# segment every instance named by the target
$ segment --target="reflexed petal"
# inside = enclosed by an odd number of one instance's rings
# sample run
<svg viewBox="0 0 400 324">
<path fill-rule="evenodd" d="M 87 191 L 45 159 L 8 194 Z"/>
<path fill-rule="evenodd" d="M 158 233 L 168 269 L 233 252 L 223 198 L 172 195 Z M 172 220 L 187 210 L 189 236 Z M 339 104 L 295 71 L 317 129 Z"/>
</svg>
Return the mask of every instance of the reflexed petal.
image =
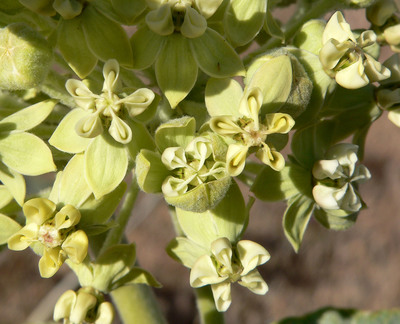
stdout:
<svg viewBox="0 0 400 324">
<path fill-rule="evenodd" d="M 253 270 L 245 276 L 241 277 L 241 279 L 238 283 L 243 286 L 247 288 L 254 293 L 260 295 L 264 295 L 268 291 L 268 287 L 267 285 L 257 270 Z"/>
<path fill-rule="evenodd" d="M 165 37 L 151 31 L 147 25 L 142 26 L 144 27 L 138 29 L 132 37 L 130 41 L 132 49 L 134 65 L 133 68 L 141 70 L 151 66 L 155 61 L 159 53 L 162 49 L 165 41 Z"/>
<path fill-rule="evenodd" d="M 246 89 L 243 94 L 242 98 L 239 105 L 239 111 L 242 115 L 250 118 L 254 121 L 255 125 L 255 130 L 258 130 L 259 128 L 258 118 L 259 112 L 263 102 L 263 96 L 260 89 L 256 87 L 252 88 Z"/>
<path fill-rule="evenodd" d="M 377 38 L 375 33 L 371 30 L 367 30 L 363 32 L 362 32 L 358 38 L 357 37 L 357 42 L 360 47 L 362 48 L 367 47 L 374 44 L 376 42 Z"/>
<path fill-rule="evenodd" d="M 360 199 L 358 195 L 355 191 L 353 185 L 349 184 L 345 194 L 341 200 L 339 204 L 341 209 L 351 212 L 356 212 L 360 210 L 362 206 L 361 200 Z"/>
<path fill-rule="evenodd" d="M 57 230 L 66 229 L 74 226 L 78 224 L 81 218 L 81 216 L 80 212 L 76 208 L 71 205 L 65 205 L 55 216 L 55 226 Z"/>
<path fill-rule="evenodd" d="M 76 302 L 73 308 L 70 316 L 69 319 L 72 323 L 83 323 L 85 320 L 86 316 L 90 309 L 94 308 L 97 303 L 97 301 L 96 297 L 91 294 L 87 293 L 83 291 L 78 291 Z"/>
<path fill-rule="evenodd" d="M 131 117 L 134 117 L 142 113 L 153 101 L 155 97 L 154 92 L 146 88 L 142 88 L 137 90 L 133 93 L 126 97 L 120 100 L 119 102 L 123 103 Z"/>
<path fill-rule="evenodd" d="M 112 322 L 114 318 L 114 309 L 113 305 L 109 302 L 104 302 L 99 305 L 97 312 L 97 317 L 95 321 L 95 324 L 112 324 Z"/>
<path fill-rule="evenodd" d="M 104 82 L 102 91 L 114 92 L 116 89 L 118 85 L 118 81 L 120 68 L 117 60 L 113 59 L 110 59 L 104 64 L 103 71 Z"/>
<path fill-rule="evenodd" d="M 322 39 L 323 44 L 327 43 L 329 39 L 333 38 L 340 42 L 343 42 L 349 39 L 355 43 L 356 41 L 349 25 L 344 18 L 342 13 L 337 10 L 332 16 L 328 22 L 325 29 L 323 34 Z"/>
<path fill-rule="evenodd" d="M 227 279 L 227 277 L 220 277 L 218 274 L 214 264 L 210 256 L 204 255 L 197 259 L 197 260 L 194 264 L 191 270 L 190 275 L 190 285 L 195 288 L 201 287 L 206 285 L 220 283 Z"/>
<path fill-rule="evenodd" d="M 62 319 L 68 319 L 74 306 L 76 302 L 76 294 L 73 290 L 69 290 L 65 292 L 64 292 L 57 301 L 57 302 L 54 309 L 54 313 L 53 317 L 54 321 L 59 321 Z"/>
<path fill-rule="evenodd" d="M 207 23 L 204 17 L 198 13 L 194 8 L 188 7 L 186 11 L 183 23 L 180 30 L 182 35 L 189 38 L 193 38 L 201 36 L 205 31 L 207 28 Z"/>
<path fill-rule="evenodd" d="M 350 89 L 357 89 L 363 87 L 369 83 L 369 80 L 364 71 L 363 59 L 359 55 L 358 61 L 352 64 L 346 68 L 341 70 L 336 73 L 335 79 L 338 84 L 345 88 Z"/>
<path fill-rule="evenodd" d="M 232 247 L 230 242 L 228 238 L 224 237 L 216 240 L 212 242 L 211 247 L 211 251 L 212 253 L 220 264 L 226 267 L 228 272 L 232 274 L 232 260 L 231 262 L 232 256 Z"/>
<path fill-rule="evenodd" d="M 398 127 L 400 127 L 400 108 L 392 110 L 388 113 L 388 119 Z"/>
<path fill-rule="evenodd" d="M 355 44 L 348 42 L 340 43 L 334 39 L 329 39 L 323 46 L 320 51 L 319 54 L 320 61 L 324 68 L 331 70 L 337 65 L 339 61 L 346 53 L 349 49 L 355 46 Z"/>
<path fill-rule="evenodd" d="M 176 178 L 172 176 L 168 176 L 164 181 L 162 185 L 162 191 L 165 196 L 170 196 L 172 197 L 181 195 L 187 191 L 188 189 L 188 185 L 190 181 L 177 178 Z"/>
<path fill-rule="evenodd" d="M 7 196 L 11 195 L 10 200 L 13 198 L 17 201 L 18 204 L 22 206 L 24 202 L 26 191 L 26 186 L 24 177 L 19 173 L 14 171 L 6 166 L 0 162 L 0 180 L 3 185 L 2 188 L 6 187 L 6 190 L 0 193 L 2 196 L 1 201 L 4 202 L 8 200 Z M 1 207 L 0 208 L 4 207 L 5 205 Z"/>
<path fill-rule="evenodd" d="M 174 26 L 171 13 L 171 9 L 169 4 L 165 4 L 155 10 L 151 11 L 147 14 L 145 19 L 148 26 L 152 31 L 160 35 L 165 36 L 172 34 L 174 30 Z"/>
<path fill-rule="evenodd" d="M 356 167 L 352 177 L 351 180 L 352 182 L 361 183 L 362 183 L 370 179 L 371 178 L 371 174 L 369 170 L 363 165 L 360 165 Z"/>
<path fill-rule="evenodd" d="M 82 2 L 77 1 L 73 1 L 69 0 L 70 1 L 60 0 L 54 0 L 53 7 L 64 19 L 71 19 L 77 16 L 81 13 L 83 6 Z"/>
<path fill-rule="evenodd" d="M 60 268 L 64 261 L 64 256 L 62 255 L 61 248 L 54 248 L 50 249 L 44 249 L 43 255 L 39 261 L 39 270 L 41 277 L 46 278 L 52 277 L 58 270 Z"/>
<path fill-rule="evenodd" d="M 228 172 L 231 176 L 236 176 L 240 174 L 243 170 L 245 166 L 246 156 L 247 158 L 248 147 L 240 144 L 233 144 L 229 145 L 226 157 L 227 168 Z"/>
<path fill-rule="evenodd" d="M 367 54 L 365 54 L 365 56 L 366 60 L 364 61 L 365 71 L 366 74 L 371 83 L 372 82 L 381 81 L 387 79 L 391 76 L 391 71 L 383 65 L 377 61 L 371 56 Z M 400 29 L 399 32 L 400 34 Z"/>
<path fill-rule="evenodd" d="M 215 132 L 220 135 L 227 136 L 233 136 L 233 135 L 242 133 L 244 131 L 237 125 L 236 120 L 236 118 L 229 116 L 219 116 L 217 117 L 212 117 L 210 121 L 210 128 Z"/>
<path fill-rule="evenodd" d="M 329 187 L 322 185 L 315 185 L 312 191 L 314 199 L 319 206 L 325 209 L 339 209 L 339 205 L 337 200 L 335 199 L 335 195 L 338 191 L 342 190 L 342 188 L 338 189 L 334 187 Z"/>
<path fill-rule="evenodd" d="M 223 1 L 224 0 L 194 0 L 196 7 L 205 18 L 207 19 L 213 15 L 217 10 Z"/>
<path fill-rule="evenodd" d="M 161 159 L 164 164 L 167 168 L 167 169 L 172 170 L 178 168 L 182 168 L 186 166 L 187 162 L 186 158 L 185 151 L 183 148 L 179 147 L 172 147 L 165 149 L 161 157 Z"/>
<path fill-rule="evenodd" d="M 338 179 L 344 176 L 342 166 L 340 165 L 338 160 L 318 160 L 314 165 L 312 171 L 314 178 L 319 179 L 319 180 L 327 178 L 334 179 Z"/>
<path fill-rule="evenodd" d="M 396 90 L 382 89 L 377 91 L 376 95 L 379 106 L 383 109 L 388 109 L 395 106 L 400 105 L 400 88 L 394 89 Z"/>
<path fill-rule="evenodd" d="M 132 139 L 132 131 L 130 127 L 121 119 L 118 116 L 114 115 L 112 119 L 111 124 L 108 130 L 109 134 L 118 142 L 122 144 L 126 144 L 130 142 Z"/>
<path fill-rule="evenodd" d="M 285 165 L 285 160 L 282 155 L 282 154 L 277 151 L 273 148 L 270 148 L 267 144 L 263 143 L 261 150 L 260 148 L 256 153 L 257 158 L 265 164 L 270 166 L 270 167 L 276 171 L 279 171 L 283 169 Z"/>
<path fill-rule="evenodd" d="M 95 106 L 95 100 L 98 96 L 92 93 L 92 91 L 81 81 L 73 79 L 68 79 L 65 86 L 67 90 L 74 99 L 76 103 L 80 108 L 88 110 L 89 109 L 93 109 Z"/>
<path fill-rule="evenodd" d="M 242 264 L 243 268 L 241 275 L 243 276 L 248 275 L 250 271 L 254 269 L 258 266 L 265 263 L 270 259 L 270 255 L 266 249 L 259 244 L 251 241 L 246 240 L 242 240 L 237 243 L 237 248 L 240 260 Z"/>
<path fill-rule="evenodd" d="M 11 250 L 20 251 L 26 249 L 32 242 L 37 240 L 39 227 L 37 224 L 33 223 L 29 224 L 28 224 L 8 239 L 8 248 Z"/>
<path fill-rule="evenodd" d="M 215 284 L 211 285 L 212 290 L 215 303 L 216 307 L 219 312 L 224 312 L 228 309 L 230 305 L 232 300 L 231 297 L 231 286 L 229 282 L 221 282 L 223 283 Z"/>
<path fill-rule="evenodd" d="M 52 217 L 56 209 L 56 204 L 49 200 L 45 198 L 33 198 L 26 202 L 23 206 L 23 212 L 27 220 L 27 224 L 34 223 L 41 226 L 44 222 Z"/>
<path fill-rule="evenodd" d="M 78 230 L 69 235 L 63 243 L 61 247 L 65 252 L 71 261 L 78 264 L 82 262 L 85 258 L 87 254 L 88 248 L 88 238 L 85 232 L 81 230 Z"/>
<path fill-rule="evenodd" d="M 99 113 L 91 113 L 78 121 L 75 126 L 75 130 L 78 135 L 85 138 L 93 138 L 101 134 L 102 134 L 103 130 L 102 122 L 100 116 L 99 118 Z"/>
<path fill-rule="evenodd" d="M 383 33 L 386 41 L 391 45 L 399 45 L 400 43 L 400 24 L 397 24 L 397 25 L 386 28 Z"/>
<path fill-rule="evenodd" d="M 288 133 L 291 130 L 295 123 L 294 119 L 288 114 L 284 113 L 274 113 L 270 114 L 267 114 L 265 118 L 266 118 L 265 124 L 267 125 L 268 129 L 267 134 L 277 133 L 284 134 Z"/>
</svg>

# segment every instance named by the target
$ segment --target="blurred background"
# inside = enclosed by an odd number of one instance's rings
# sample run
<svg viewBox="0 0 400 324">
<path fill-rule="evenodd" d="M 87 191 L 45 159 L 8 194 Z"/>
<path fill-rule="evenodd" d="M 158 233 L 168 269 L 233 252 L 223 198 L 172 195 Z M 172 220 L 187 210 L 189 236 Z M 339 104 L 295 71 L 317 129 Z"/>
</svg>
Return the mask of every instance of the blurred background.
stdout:
<svg viewBox="0 0 400 324">
<path fill-rule="evenodd" d="M 329 231 L 311 219 L 300 252 L 296 255 L 284 236 L 281 224 L 285 204 L 281 203 L 266 203 L 257 201 L 251 211 L 249 226 L 244 238 L 258 242 L 270 252 L 271 260 L 259 268 L 269 287 L 269 292 L 264 296 L 259 296 L 238 285 L 232 285 L 233 302 L 226 314 L 226 324 L 261 324 L 289 316 L 301 315 L 325 306 L 330 306 L 370 310 L 387 309 L 399 306 L 400 294 L 400 150 L 400 130 L 389 121 L 385 112 L 380 119 L 374 123 L 368 135 L 364 163 L 372 174 L 372 179 L 361 186 L 360 191 L 369 208 L 362 211 L 354 228 L 341 232 Z M 175 235 L 164 200 L 160 196 L 140 194 L 127 230 L 127 240 L 136 243 L 138 259 L 142 267 L 149 271 L 163 284 L 163 288 L 154 290 L 164 313 L 171 324 L 191 324 L 197 322 L 194 296 L 189 284 L 189 271 L 166 255 L 165 247 Z M 5 249 L 0 254 L 0 324 L 38 323 L 51 318 L 53 306 L 64 290 L 77 288 L 74 276 L 65 265 L 52 279 L 40 279 L 37 265 L 38 257 L 30 250 L 16 252 Z M 354 29 L 365 25 L 364 12 L 345 12 L 346 19 Z M 281 11 L 280 16 L 288 16 L 288 11 Z"/>
</svg>

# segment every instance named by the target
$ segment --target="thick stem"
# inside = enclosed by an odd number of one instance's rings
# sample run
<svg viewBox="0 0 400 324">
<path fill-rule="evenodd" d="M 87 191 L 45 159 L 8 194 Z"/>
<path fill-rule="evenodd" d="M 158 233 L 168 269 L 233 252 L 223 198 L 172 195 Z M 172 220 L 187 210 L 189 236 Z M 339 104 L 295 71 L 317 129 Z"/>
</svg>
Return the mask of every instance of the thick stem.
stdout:
<svg viewBox="0 0 400 324">
<path fill-rule="evenodd" d="M 199 312 L 200 318 L 200 324 L 224 324 L 224 312 L 218 312 L 216 309 L 214 300 L 210 286 L 206 286 L 199 288 L 195 289 L 197 306 Z"/>
<path fill-rule="evenodd" d="M 112 299 L 118 310 L 118 312 L 124 324 L 137 324 L 141 323 L 146 324 L 167 324 L 166 320 L 164 319 L 154 295 L 150 287 L 142 284 L 123 286 L 111 292 Z"/>
</svg>

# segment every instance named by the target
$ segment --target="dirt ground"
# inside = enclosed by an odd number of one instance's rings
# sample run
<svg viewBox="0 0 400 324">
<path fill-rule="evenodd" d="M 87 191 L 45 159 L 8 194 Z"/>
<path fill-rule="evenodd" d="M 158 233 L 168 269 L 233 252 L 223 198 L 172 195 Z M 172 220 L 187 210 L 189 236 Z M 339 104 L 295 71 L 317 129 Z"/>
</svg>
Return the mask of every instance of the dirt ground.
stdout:
<svg viewBox="0 0 400 324">
<path fill-rule="evenodd" d="M 284 208 L 284 204 L 256 202 L 252 210 L 249 227 L 244 237 L 262 244 L 271 254 L 271 260 L 259 269 L 269 286 L 269 292 L 264 296 L 258 296 L 237 285 L 233 285 L 233 302 L 226 315 L 226 324 L 261 324 L 289 316 L 300 315 L 324 306 L 330 306 L 376 310 L 398 307 L 400 299 L 400 197 L 400 130 L 387 120 L 384 114 L 373 126 L 369 133 L 364 163 L 372 173 L 372 179 L 361 186 L 362 195 L 369 208 L 361 212 L 355 226 L 347 231 L 337 232 L 327 230 L 314 221 L 310 222 L 299 254 L 295 254 L 283 234 L 281 223 Z M 163 284 L 163 288 L 155 290 L 162 308 L 171 324 L 196 324 L 196 312 L 194 298 L 189 283 L 189 271 L 168 257 L 164 249 L 168 242 L 175 236 L 164 201 L 157 196 L 141 195 L 128 228 L 127 238 L 137 244 L 137 254 L 142 267 L 148 270 Z M 66 266 L 51 279 L 40 279 L 37 268 L 38 257 L 30 251 L 16 252 L 4 250 L 0 255 L 0 324 L 11 324 L 34 323 L 36 319 L 45 319 L 62 291 L 53 291 L 54 287 L 61 285 L 67 289 L 75 285 Z M 34 312 L 36 305 L 41 305 L 40 311 Z"/>
</svg>

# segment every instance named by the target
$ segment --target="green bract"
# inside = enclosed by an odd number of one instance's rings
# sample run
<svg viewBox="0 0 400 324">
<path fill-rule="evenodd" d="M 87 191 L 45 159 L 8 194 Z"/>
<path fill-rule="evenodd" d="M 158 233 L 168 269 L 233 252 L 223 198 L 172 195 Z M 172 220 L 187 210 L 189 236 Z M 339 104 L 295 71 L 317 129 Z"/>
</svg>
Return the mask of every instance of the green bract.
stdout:
<svg viewBox="0 0 400 324">
<path fill-rule="evenodd" d="M 195 136 L 195 119 L 188 117 L 184 117 L 161 125 L 157 130 L 155 136 L 156 144 L 159 152 L 154 152 L 147 150 L 142 150 L 138 155 L 136 161 L 136 170 L 139 187 L 146 192 L 162 192 L 168 203 L 186 210 L 201 212 L 214 207 L 224 196 L 230 185 L 230 178 L 226 169 L 224 158 L 216 154 L 220 149 L 220 145 L 224 146 L 223 142 L 214 140 L 213 134 L 206 133 Z"/>
</svg>

